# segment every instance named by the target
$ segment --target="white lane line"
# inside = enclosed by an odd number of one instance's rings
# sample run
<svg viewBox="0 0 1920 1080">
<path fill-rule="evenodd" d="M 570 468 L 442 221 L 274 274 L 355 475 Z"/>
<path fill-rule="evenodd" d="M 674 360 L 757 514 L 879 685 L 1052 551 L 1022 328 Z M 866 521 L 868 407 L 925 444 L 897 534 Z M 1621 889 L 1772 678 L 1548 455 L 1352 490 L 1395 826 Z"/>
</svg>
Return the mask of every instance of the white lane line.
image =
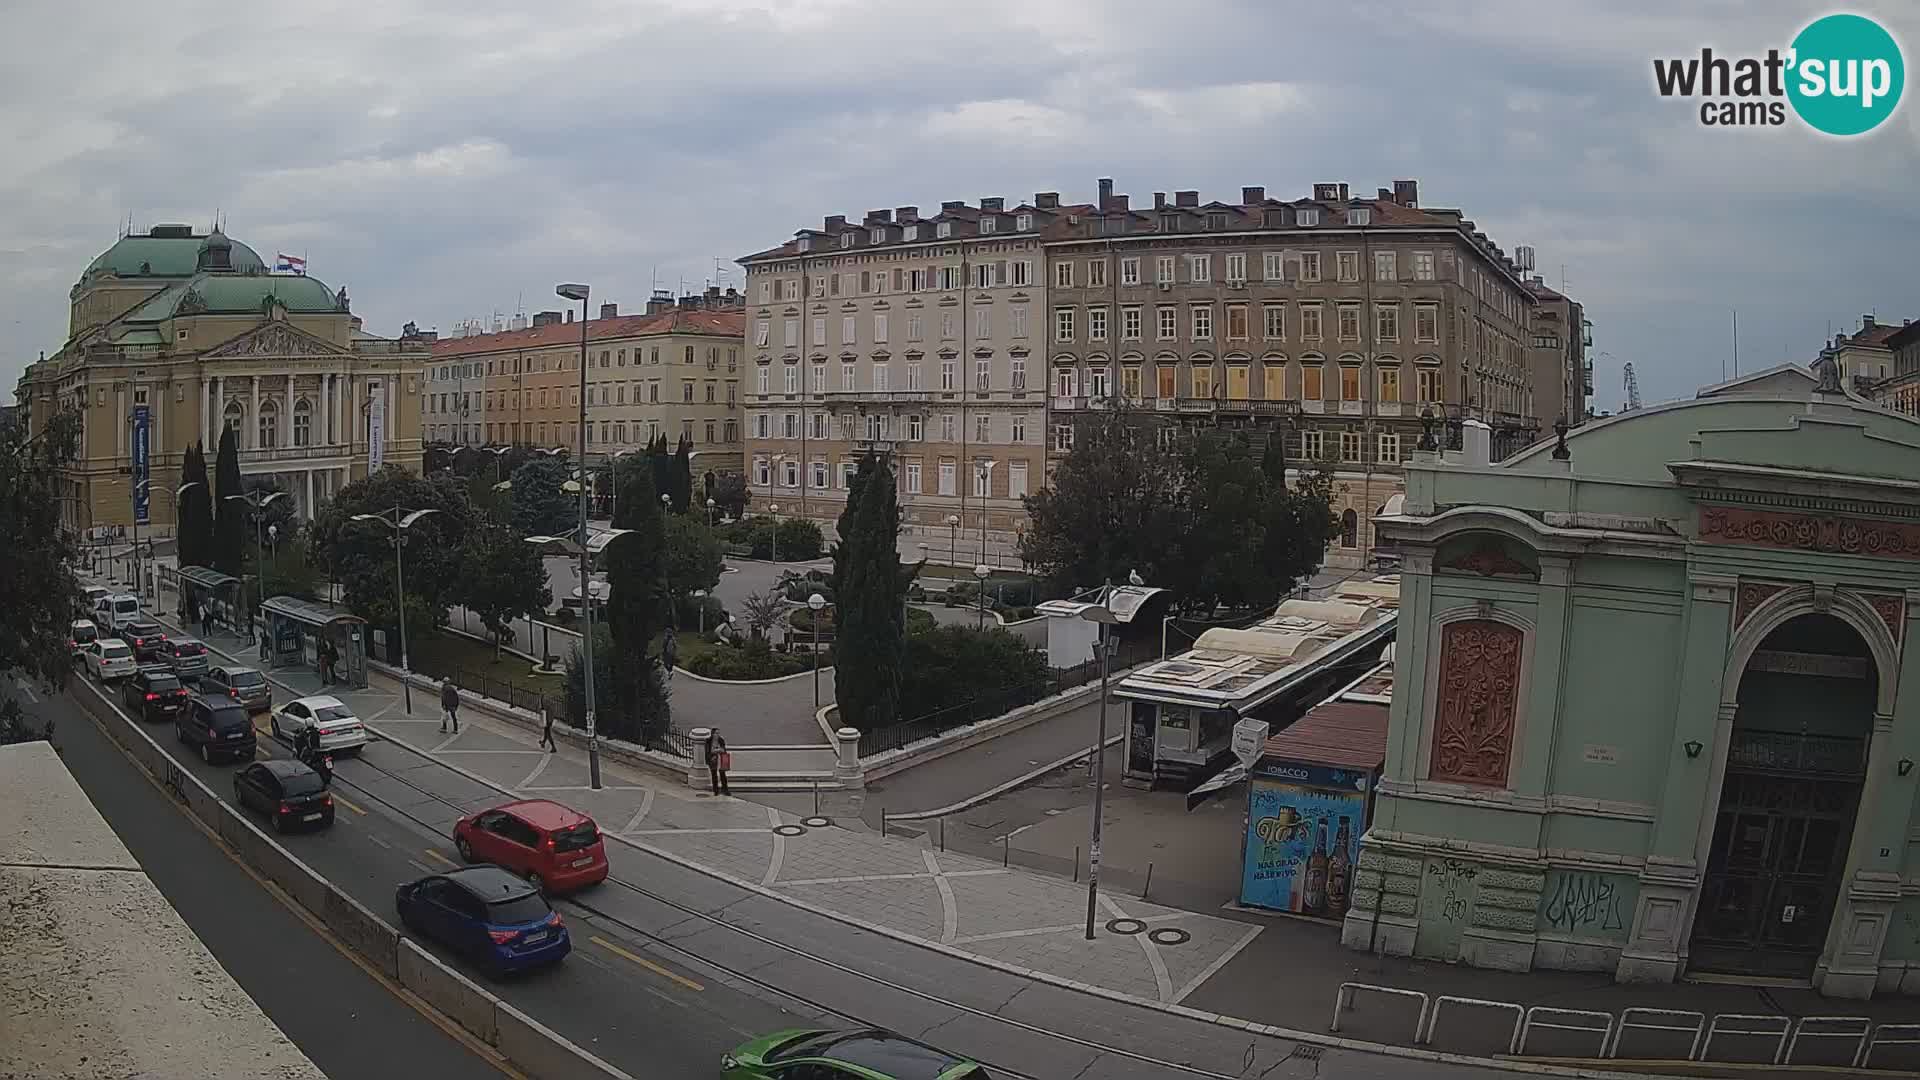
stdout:
<svg viewBox="0 0 1920 1080">
<path fill-rule="evenodd" d="M 456 731 L 431 748 L 427 753 L 436 755 L 444 751 L 454 742 L 460 738 L 460 733 Z M 441 733 L 445 733 L 444 726 Z"/>
<path fill-rule="evenodd" d="M 620 832 L 625 833 L 635 831 L 651 810 L 654 798 L 654 792 L 652 788 L 645 788 L 640 807 Z"/>
<path fill-rule="evenodd" d="M 1145 931 L 1132 936 L 1145 953 L 1155 976 L 1160 1001 L 1169 1002 L 1173 1000 L 1174 993 L 1169 972 L 1158 946 Z M 1113 918 L 1130 918 L 1108 894 L 1100 897 L 1103 905 Z"/>
<path fill-rule="evenodd" d="M 783 864 L 785 853 L 785 838 L 779 831 L 771 831 L 772 843 L 769 861 L 762 883 L 762 887 L 770 887 L 777 881 Z M 769 826 L 775 829 L 781 824 L 778 810 L 768 806 Z"/>
<path fill-rule="evenodd" d="M 1254 926 L 1237 942 L 1226 950 L 1223 954 L 1204 968 L 1177 993 L 1173 999 L 1173 1003 L 1180 1003 L 1223 967 L 1258 936 L 1264 928 L 1259 926 Z"/>
<path fill-rule="evenodd" d="M 392 844 L 378 836 L 373 834 L 368 834 L 368 838 L 378 845 L 384 848 L 392 849 Z"/>
<path fill-rule="evenodd" d="M 15 679 L 18 688 L 26 697 L 31 703 L 37 704 L 41 701 L 34 693 L 26 680 L 18 678 Z"/>
<path fill-rule="evenodd" d="M 525 790 L 546 771 L 556 757 L 555 753 L 543 753 L 540 761 L 519 785 L 515 785 L 518 790 Z"/>
<path fill-rule="evenodd" d="M 409 858 L 407 861 L 413 866 L 424 873 L 431 874 L 435 872 L 433 868 L 418 860 Z"/>
<path fill-rule="evenodd" d="M 395 708 L 399 706 L 400 702 L 393 702 L 364 720 L 362 724 L 369 724 L 373 722 L 378 721 Z"/>
<path fill-rule="evenodd" d="M 951 944 L 957 936 L 957 902 L 952 888 L 945 875 L 941 873 L 940 868 L 933 852 L 923 848 L 921 853 L 926 866 L 931 874 L 941 899 L 943 920 L 943 926 L 940 941 Z"/>
</svg>

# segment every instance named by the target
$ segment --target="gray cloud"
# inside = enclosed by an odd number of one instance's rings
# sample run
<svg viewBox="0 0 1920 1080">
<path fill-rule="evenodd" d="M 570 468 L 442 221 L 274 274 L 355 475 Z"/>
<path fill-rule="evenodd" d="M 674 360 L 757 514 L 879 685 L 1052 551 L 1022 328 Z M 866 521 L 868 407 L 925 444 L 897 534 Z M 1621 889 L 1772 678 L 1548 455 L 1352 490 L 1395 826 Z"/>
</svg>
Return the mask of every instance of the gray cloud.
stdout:
<svg viewBox="0 0 1920 1080">
<path fill-rule="evenodd" d="M 1719 377 L 1730 353 L 1729 312 L 1741 310 L 1743 366 L 1809 357 L 1829 325 L 1920 313 L 1905 254 L 1920 220 L 1902 186 L 1920 164 L 1920 111 L 1909 101 L 1889 129 L 1857 142 L 1826 141 L 1801 130 L 1714 132 L 1701 128 L 1691 108 L 1652 93 L 1651 57 L 1779 45 L 1820 9 L 1807 3 L 1478 0 L 1340 8 L 1233 0 L 1188 0 L 1177 12 L 1139 0 L 985 0 L 957 20 L 948 6 L 857 0 L 589 0 L 558 13 L 508 0 L 390 0 L 340 13 L 313 6 L 15 2 L 0 49 L 0 386 L 64 335 L 66 288 L 125 218 L 206 222 L 219 207 L 233 232 L 263 252 L 306 251 L 316 277 L 349 287 L 372 330 L 391 332 L 407 319 L 444 327 L 494 310 L 550 307 L 553 281 L 588 279 L 603 297 L 635 307 L 654 283 L 700 285 L 736 256 L 774 244 L 825 214 L 1051 189 L 1084 200 L 1102 175 L 1137 197 L 1187 187 L 1230 197 L 1245 183 L 1300 194 L 1315 180 L 1345 180 L 1365 190 L 1412 175 L 1430 204 L 1460 206 L 1503 245 L 1535 244 L 1545 276 L 1585 301 L 1596 324 L 1598 407 L 1618 407 L 1619 362 L 1633 360 L 1649 397 L 1676 397 Z M 1910 7 L 1884 0 L 1855 5 L 1920 43 Z"/>
</svg>

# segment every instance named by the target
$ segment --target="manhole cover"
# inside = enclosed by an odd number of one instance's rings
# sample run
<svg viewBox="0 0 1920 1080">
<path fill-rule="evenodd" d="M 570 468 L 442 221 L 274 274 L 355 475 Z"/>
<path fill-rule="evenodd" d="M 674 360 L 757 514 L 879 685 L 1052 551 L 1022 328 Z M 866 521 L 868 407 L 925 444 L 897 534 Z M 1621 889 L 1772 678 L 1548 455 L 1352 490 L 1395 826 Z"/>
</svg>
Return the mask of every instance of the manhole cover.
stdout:
<svg viewBox="0 0 1920 1080">
<path fill-rule="evenodd" d="M 804 835 L 807 830 L 800 825 L 792 824 L 784 824 L 773 827 L 773 832 L 783 837 L 793 837 Z"/>
<path fill-rule="evenodd" d="M 810 828 L 819 828 L 828 827 L 833 824 L 832 819 L 824 816 L 816 816 L 805 817 L 801 820 L 801 824 Z"/>
<path fill-rule="evenodd" d="M 1186 931 L 1176 928 L 1160 928 L 1148 933 L 1149 940 L 1160 945 L 1174 946 L 1184 944 L 1191 940 L 1191 935 Z"/>
<path fill-rule="evenodd" d="M 1146 929 L 1146 924 L 1141 920 L 1130 918 L 1115 918 L 1108 921 L 1105 925 L 1106 929 L 1112 933 L 1126 935 L 1137 935 Z"/>
</svg>

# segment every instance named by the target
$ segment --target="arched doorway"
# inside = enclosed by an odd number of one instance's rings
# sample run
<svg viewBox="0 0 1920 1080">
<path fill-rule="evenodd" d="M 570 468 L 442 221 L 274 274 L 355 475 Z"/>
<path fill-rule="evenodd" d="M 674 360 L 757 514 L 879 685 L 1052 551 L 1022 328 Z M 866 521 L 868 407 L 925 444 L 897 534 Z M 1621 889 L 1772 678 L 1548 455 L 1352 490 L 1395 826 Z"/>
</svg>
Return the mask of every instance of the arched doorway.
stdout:
<svg viewBox="0 0 1920 1080">
<path fill-rule="evenodd" d="M 1693 926 L 1689 965 L 1693 970 L 1798 978 L 1813 974 L 1835 911 L 1860 799 L 1880 677 L 1866 641 L 1847 623 L 1829 614 L 1805 614 L 1789 620 L 1770 632 L 1753 654 L 1741 678 L 1713 838 Z"/>
</svg>

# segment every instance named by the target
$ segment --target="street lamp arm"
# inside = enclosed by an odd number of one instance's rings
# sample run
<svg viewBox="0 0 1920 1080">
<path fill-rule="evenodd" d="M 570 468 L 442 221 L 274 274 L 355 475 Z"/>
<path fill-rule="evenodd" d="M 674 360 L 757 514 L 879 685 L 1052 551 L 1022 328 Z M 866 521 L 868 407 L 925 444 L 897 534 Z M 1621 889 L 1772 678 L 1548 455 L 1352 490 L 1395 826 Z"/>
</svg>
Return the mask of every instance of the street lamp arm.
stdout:
<svg viewBox="0 0 1920 1080">
<path fill-rule="evenodd" d="M 425 516 L 440 513 L 437 509 L 429 508 L 410 512 L 400 520 L 398 528 L 406 529 Z"/>
</svg>

